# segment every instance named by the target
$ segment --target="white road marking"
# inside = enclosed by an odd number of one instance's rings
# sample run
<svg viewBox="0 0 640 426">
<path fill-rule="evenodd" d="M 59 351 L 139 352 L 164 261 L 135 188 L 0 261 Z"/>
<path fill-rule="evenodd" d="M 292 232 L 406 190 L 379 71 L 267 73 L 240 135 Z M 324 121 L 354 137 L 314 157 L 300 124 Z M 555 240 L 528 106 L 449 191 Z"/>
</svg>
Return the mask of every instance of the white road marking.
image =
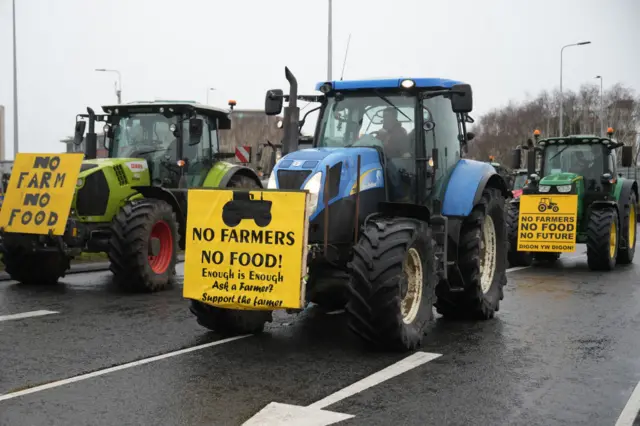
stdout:
<svg viewBox="0 0 640 426">
<path fill-rule="evenodd" d="M 304 407 L 295 405 L 272 402 L 244 423 L 243 426 L 284 426 L 294 424 L 300 426 L 325 426 L 355 417 L 354 415 L 340 413 L 324 410 L 324 408 L 365 390 L 443 355 L 441 354 L 417 352 L 402 360 L 355 383 L 332 394 L 308 406 Z"/>
<path fill-rule="evenodd" d="M 636 386 L 629 399 L 618 419 L 615 426 L 632 426 L 636 417 L 637 417 L 640 411 L 640 382 Z"/>
<path fill-rule="evenodd" d="M 524 266 L 520 267 L 514 267 L 506 269 L 506 272 L 514 272 L 520 270 L 531 268 L 533 266 Z M 560 260 L 576 259 L 579 258 L 586 257 L 586 253 L 583 253 L 583 254 L 571 256 L 563 257 L 560 258 Z"/>
<path fill-rule="evenodd" d="M 361 380 L 326 397 L 308 406 L 307 408 L 322 409 L 334 404 L 344 399 L 354 395 L 419 366 L 442 356 L 441 354 L 422 352 L 417 352 L 400 361 Z"/>
<path fill-rule="evenodd" d="M 41 391 L 73 383 L 130 368 L 192 352 L 223 344 L 251 336 L 252 335 L 242 335 L 184 349 L 152 357 L 131 362 L 100 370 L 53 382 L 27 389 L 7 394 L 0 395 L 0 401 L 3 401 Z"/>
<path fill-rule="evenodd" d="M 56 311 L 42 310 L 36 310 L 38 311 L 33 311 L 16 314 L 0 316 L 0 322 L 5 321 L 21 319 L 41 316 L 55 314 L 60 313 Z"/>
</svg>

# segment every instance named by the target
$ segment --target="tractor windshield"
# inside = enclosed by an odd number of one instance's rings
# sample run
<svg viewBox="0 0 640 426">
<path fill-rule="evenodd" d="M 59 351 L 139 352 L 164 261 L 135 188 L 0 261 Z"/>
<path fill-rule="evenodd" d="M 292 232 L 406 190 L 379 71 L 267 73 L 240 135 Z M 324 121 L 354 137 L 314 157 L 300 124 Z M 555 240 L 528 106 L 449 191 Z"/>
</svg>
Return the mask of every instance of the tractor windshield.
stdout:
<svg viewBox="0 0 640 426">
<path fill-rule="evenodd" d="M 133 114 L 125 117 L 121 117 L 118 124 L 115 128 L 113 141 L 110 147 L 111 157 L 121 158 L 152 157 L 160 153 L 170 155 L 172 158 L 176 156 L 177 152 L 175 148 L 176 138 L 173 134 L 170 129 L 171 124 L 177 124 L 178 117 L 167 118 L 161 114 L 151 113 L 143 113 L 139 114 Z"/>
<path fill-rule="evenodd" d="M 514 190 L 518 190 L 523 188 L 526 181 L 527 177 L 526 175 L 517 175 L 514 180 L 513 189 Z"/>
<path fill-rule="evenodd" d="M 585 180 L 592 179 L 598 179 L 604 172 L 604 165 L 605 147 L 600 144 L 554 144 L 546 147 L 544 151 L 544 159 L 543 176 L 546 176 L 563 172 L 575 173 L 584 177 Z"/>
</svg>

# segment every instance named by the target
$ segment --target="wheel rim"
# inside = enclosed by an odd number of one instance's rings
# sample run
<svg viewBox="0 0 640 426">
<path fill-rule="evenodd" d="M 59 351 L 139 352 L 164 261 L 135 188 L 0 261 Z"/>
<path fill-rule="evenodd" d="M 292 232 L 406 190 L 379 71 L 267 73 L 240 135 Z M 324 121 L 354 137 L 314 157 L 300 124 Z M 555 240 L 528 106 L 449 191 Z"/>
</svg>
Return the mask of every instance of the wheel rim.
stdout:
<svg viewBox="0 0 640 426">
<path fill-rule="evenodd" d="M 420 255 L 415 248 L 410 248 L 403 264 L 403 271 L 407 279 L 407 291 L 401 302 L 401 312 L 404 324 L 411 324 L 415 319 L 419 310 L 422 298 L 423 284 L 423 270 Z"/>
<path fill-rule="evenodd" d="M 148 256 L 149 265 L 155 274 L 161 274 L 165 272 L 169 266 L 171 262 L 173 250 L 173 237 L 170 226 L 164 221 L 159 221 L 154 224 L 151 232 L 150 239 L 157 238 L 160 242 L 160 249 L 158 255 L 154 256 Z"/>
<path fill-rule="evenodd" d="M 480 279 L 481 289 L 484 295 L 489 291 L 492 285 L 495 272 L 496 262 L 496 254 L 497 248 L 495 226 L 491 216 L 487 215 L 485 218 L 483 226 L 483 235 L 480 241 Z"/>
<path fill-rule="evenodd" d="M 615 222 L 612 222 L 610 229 L 610 240 L 609 242 L 610 258 L 614 258 L 617 244 L 617 232 Z"/>
<path fill-rule="evenodd" d="M 636 216 L 635 205 L 630 205 L 629 224 L 628 223 L 629 228 L 628 245 L 631 250 L 633 248 L 635 244 L 636 232 Z"/>
</svg>

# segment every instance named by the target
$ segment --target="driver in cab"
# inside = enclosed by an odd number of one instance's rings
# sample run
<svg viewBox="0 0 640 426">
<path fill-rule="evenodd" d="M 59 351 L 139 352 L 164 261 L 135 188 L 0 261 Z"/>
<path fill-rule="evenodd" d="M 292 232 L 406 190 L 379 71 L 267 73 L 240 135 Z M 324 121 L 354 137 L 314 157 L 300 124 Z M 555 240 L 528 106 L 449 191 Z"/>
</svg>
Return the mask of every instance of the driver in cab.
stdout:
<svg viewBox="0 0 640 426">
<path fill-rule="evenodd" d="M 392 158 L 405 157 L 410 156 L 410 151 L 408 150 L 409 138 L 406 129 L 405 130 L 398 119 L 398 110 L 390 106 L 383 111 L 383 118 L 382 129 L 377 132 L 376 138 L 382 141 L 386 155 Z"/>
</svg>

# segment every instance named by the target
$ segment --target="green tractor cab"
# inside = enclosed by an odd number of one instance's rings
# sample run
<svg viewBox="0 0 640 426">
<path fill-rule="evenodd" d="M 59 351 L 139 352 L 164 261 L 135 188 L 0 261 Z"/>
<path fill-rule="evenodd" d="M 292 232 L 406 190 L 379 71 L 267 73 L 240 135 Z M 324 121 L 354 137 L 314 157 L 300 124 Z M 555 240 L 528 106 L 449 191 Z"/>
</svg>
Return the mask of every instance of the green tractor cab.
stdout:
<svg viewBox="0 0 640 426">
<path fill-rule="evenodd" d="M 219 130 L 230 129 L 229 111 L 188 101 L 156 101 L 103 106 L 104 115 L 87 108 L 88 114 L 77 115 L 74 144 L 85 144 L 85 156 L 77 182 L 67 226 L 72 232 L 60 237 L 4 233 L 3 238 L 3 260 L 12 279 L 27 283 L 54 283 L 65 274 L 72 258 L 83 252 L 107 253 L 117 282 L 127 288 L 145 291 L 154 291 L 166 288 L 173 280 L 178 249 L 184 249 L 188 188 L 215 187 L 262 188 L 261 182 L 253 169 L 223 161 L 235 154 L 219 152 Z M 108 150 L 108 158 L 95 159 L 97 147 L 95 127 L 98 122 L 104 123 L 104 148 Z"/>
<path fill-rule="evenodd" d="M 539 131 L 535 136 L 537 143 L 528 146 L 528 178 L 521 197 L 512 201 L 508 208 L 510 249 L 509 260 L 511 266 L 527 266 L 532 264 L 533 259 L 553 261 L 559 258 L 561 252 L 568 252 L 571 245 L 586 244 L 588 263 L 591 270 L 612 270 L 616 264 L 628 264 L 632 262 L 635 252 L 638 203 L 638 186 L 636 181 L 619 176 L 617 172 L 617 150 L 622 148 L 621 159 L 622 167 L 628 167 L 633 163 L 632 148 L 612 139 L 613 130 L 609 128 L 608 137 L 581 135 L 538 139 Z M 519 166 L 523 147 L 514 149 L 513 161 Z M 554 228 L 567 228 L 567 233 L 554 234 Z M 563 241 L 555 239 L 555 235 L 572 237 Z M 540 167 L 540 171 L 536 172 L 536 162 Z M 523 212 L 525 201 L 529 207 Z M 575 223 L 574 229 L 569 223 Z"/>
</svg>

